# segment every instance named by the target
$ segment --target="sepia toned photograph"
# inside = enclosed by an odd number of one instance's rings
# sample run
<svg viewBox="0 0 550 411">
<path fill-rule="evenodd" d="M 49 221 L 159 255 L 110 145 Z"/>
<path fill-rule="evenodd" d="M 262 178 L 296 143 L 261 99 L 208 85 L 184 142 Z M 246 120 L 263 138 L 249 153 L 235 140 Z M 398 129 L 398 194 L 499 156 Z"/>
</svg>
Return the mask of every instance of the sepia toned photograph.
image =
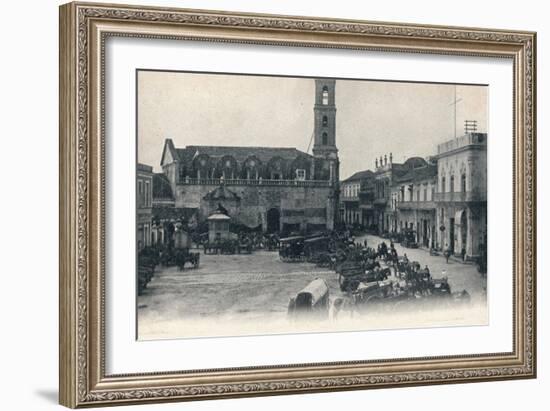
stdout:
<svg viewBox="0 0 550 411">
<path fill-rule="evenodd" d="M 139 69 L 136 73 L 137 156 L 136 161 L 136 250 L 137 336 L 138 340 L 377 330 L 386 329 L 487 325 L 487 213 L 488 85 L 458 84 L 165 71 Z"/>
</svg>

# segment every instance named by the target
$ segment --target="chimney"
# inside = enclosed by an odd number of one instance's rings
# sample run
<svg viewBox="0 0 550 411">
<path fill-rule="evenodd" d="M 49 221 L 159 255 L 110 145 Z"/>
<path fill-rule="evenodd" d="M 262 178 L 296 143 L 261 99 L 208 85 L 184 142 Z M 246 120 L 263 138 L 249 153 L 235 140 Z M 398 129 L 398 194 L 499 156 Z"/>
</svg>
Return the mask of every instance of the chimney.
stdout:
<svg viewBox="0 0 550 411">
<path fill-rule="evenodd" d="M 391 152 L 390 151 L 389 160 L 391 166 L 393 160 L 393 156 Z"/>
<path fill-rule="evenodd" d="M 375 158 L 375 169 L 378 169 L 378 160 L 379 159 Z"/>
<path fill-rule="evenodd" d="M 387 165 L 387 155 L 384 155 L 384 165 Z"/>
</svg>

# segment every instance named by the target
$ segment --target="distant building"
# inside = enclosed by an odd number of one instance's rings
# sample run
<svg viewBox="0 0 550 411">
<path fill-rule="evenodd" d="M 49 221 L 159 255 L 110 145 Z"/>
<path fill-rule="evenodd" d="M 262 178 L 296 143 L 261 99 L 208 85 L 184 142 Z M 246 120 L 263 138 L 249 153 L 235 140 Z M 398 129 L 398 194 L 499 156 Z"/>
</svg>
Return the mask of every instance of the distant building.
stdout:
<svg viewBox="0 0 550 411">
<path fill-rule="evenodd" d="M 437 208 L 438 242 L 444 249 L 449 249 L 456 255 L 461 255 L 463 248 L 467 258 L 478 257 L 487 243 L 487 133 L 467 133 L 462 136 L 438 145 L 437 150 L 438 180 L 438 188 L 435 194 L 435 204 Z"/>
<path fill-rule="evenodd" d="M 374 224 L 378 233 L 382 233 L 390 231 L 396 227 L 396 214 L 391 202 L 392 198 L 392 189 L 398 177 L 405 174 L 415 165 L 416 157 L 408 160 L 404 163 L 394 163 L 392 152 L 388 155 L 385 155 L 375 160 L 375 168 L 373 204 L 374 212 Z"/>
<path fill-rule="evenodd" d="M 340 220 L 347 225 L 353 225 L 355 224 L 368 227 L 374 224 L 374 218 L 372 202 L 374 191 L 374 174 L 370 169 L 358 172 L 341 182 L 340 191 L 341 204 L 340 211 Z"/>
<path fill-rule="evenodd" d="M 136 238 L 138 250 L 151 245 L 152 237 L 152 198 L 153 176 L 153 170 L 151 166 L 138 163 L 137 168 L 136 188 L 137 192 L 136 198 L 137 204 L 137 227 Z"/>
<path fill-rule="evenodd" d="M 175 206 L 175 199 L 170 181 L 163 173 L 154 173 L 153 178 L 152 237 L 152 245 L 174 245 L 176 227 L 178 223 L 183 223 L 187 226 L 194 227 L 197 223 L 195 209 Z"/>
<path fill-rule="evenodd" d="M 193 209 L 199 224 L 206 221 L 219 204 L 228 210 L 232 222 L 252 228 L 261 228 L 264 232 L 293 231 L 305 230 L 310 231 L 333 229 L 338 211 L 339 181 L 339 164 L 335 133 L 336 127 L 335 80 L 317 79 L 315 83 L 313 154 L 308 154 L 294 148 L 261 147 L 188 146 L 177 149 L 170 138 L 165 141 L 161 162 L 163 173 L 172 188 L 175 209 Z"/>
</svg>

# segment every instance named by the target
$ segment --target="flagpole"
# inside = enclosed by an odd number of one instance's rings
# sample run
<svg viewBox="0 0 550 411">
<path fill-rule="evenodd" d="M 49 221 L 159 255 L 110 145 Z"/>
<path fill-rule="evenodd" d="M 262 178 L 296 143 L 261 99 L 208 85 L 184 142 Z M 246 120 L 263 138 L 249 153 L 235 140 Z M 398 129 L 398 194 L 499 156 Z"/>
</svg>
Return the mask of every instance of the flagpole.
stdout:
<svg viewBox="0 0 550 411">
<path fill-rule="evenodd" d="M 455 84 L 454 87 L 454 101 L 450 104 L 448 105 L 454 105 L 454 125 L 453 123 L 454 131 L 454 137 L 456 141 L 457 135 L 457 130 L 456 126 L 457 116 L 457 103 L 463 100 L 461 99 L 457 99 L 457 89 Z"/>
<path fill-rule="evenodd" d="M 453 124 L 454 130 L 454 136 L 455 140 L 457 138 L 456 127 L 456 119 L 457 111 L 456 113 L 457 108 L 457 104 L 456 83 L 454 86 L 454 120 Z"/>
</svg>

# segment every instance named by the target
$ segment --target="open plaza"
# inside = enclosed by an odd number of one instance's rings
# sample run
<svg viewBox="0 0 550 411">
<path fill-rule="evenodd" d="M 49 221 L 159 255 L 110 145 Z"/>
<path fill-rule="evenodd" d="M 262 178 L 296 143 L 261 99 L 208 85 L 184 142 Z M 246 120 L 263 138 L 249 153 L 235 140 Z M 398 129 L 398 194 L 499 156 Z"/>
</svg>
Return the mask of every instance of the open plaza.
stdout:
<svg viewBox="0 0 550 411">
<path fill-rule="evenodd" d="M 255 251 L 251 254 L 204 254 L 200 249 L 195 249 L 200 255 L 200 266 L 195 269 L 188 266 L 182 271 L 175 266 L 169 267 L 158 266 L 151 281 L 138 299 L 139 324 L 139 337 L 144 339 L 192 336 L 255 334 L 262 333 L 283 332 L 291 330 L 287 314 L 289 299 L 317 277 L 323 279 L 329 287 L 329 298 L 333 301 L 346 294 L 341 291 L 335 271 L 306 262 L 283 262 L 276 251 Z M 475 264 L 462 262 L 452 258 L 447 262 L 443 255 L 431 256 L 428 250 L 405 248 L 399 244 L 394 245 L 400 256 L 406 255 L 412 261 L 418 261 L 422 267 L 428 266 L 434 278 L 447 277 L 452 291 L 466 290 L 471 297 L 471 304 L 476 307 L 484 307 L 486 300 L 486 277 L 479 273 Z M 342 328 L 351 327 L 355 329 L 368 328 L 374 319 L 367 313 L 351 324 L 341 323 Z M 368 245 L 374 247 L 387 240 L 371 234 L 365 234 L 354 238 L 357 243 L 367 241 Z M 418 325 L 422 326 L 424 314 L 418 313 Z M 376 322 L 372 326 L 377 329 L 385 325 Z M 408 317 L 406 327 L 414 323 Z"/>
</svg>

